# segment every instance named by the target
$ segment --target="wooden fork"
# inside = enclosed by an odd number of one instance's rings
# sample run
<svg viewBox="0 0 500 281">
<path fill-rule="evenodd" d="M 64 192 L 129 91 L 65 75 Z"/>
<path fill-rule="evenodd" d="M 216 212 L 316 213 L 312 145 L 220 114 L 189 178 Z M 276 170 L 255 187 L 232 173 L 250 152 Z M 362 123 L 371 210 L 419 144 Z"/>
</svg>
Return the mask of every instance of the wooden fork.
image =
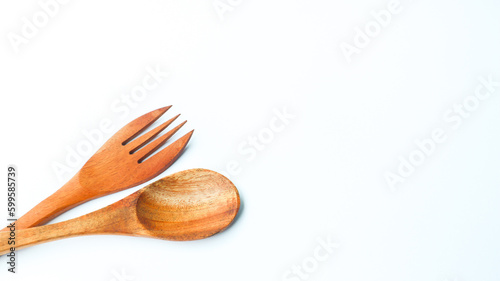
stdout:
<svg viewBox="0 0 500 281">
<path fill-rule="evenodd" d="M 23 229 L 44 224 L 66 211 L 90 200 L 123 190 L 143 183 L 157 176 L 169 167 L 179 156 L 191 137 L 193 130 L 183 136 L 157 153 L 148 158 L 152 154 L 158 149 L 179 129 L 184 125 L 185 121 L 163 135 L 155 139 L 155 137 L 171 124 L 179 115 L 176 116 L 136 139 L 136 137 L 165 113 L 172 106 L 168 106 L 153 111 L 141 116 L 127 124 L 116 133 L 88 160 L 76 175 L 57 191 L 37 205 L 27 213 L 16 221 L 16 229 Z"/>
</svg>

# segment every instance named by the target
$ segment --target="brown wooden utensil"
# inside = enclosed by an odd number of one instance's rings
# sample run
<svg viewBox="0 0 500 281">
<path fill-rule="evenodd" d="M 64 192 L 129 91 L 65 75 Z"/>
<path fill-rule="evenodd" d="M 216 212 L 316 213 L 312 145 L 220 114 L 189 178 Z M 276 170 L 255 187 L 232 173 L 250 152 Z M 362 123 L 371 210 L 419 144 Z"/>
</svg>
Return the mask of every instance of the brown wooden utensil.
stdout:
<svg viewBox="0 0 500 281">
<path fill-rule="evenodd" d="M 160 239 L 185 241 L 205 238 L 213 235 L 227 228 L 237 215 L 240 204 L 239 194 L 232 182 L 222 175 L 213 171 L 204 169 L 192 169 L 173 174 L 148 185 L 142 189 L 107 207 L 77 218 L 59 223 L 15 231 L 16 250 L 38 244 L 65 238 L 85 235 L 106 234 L 113 234 L 156 238 Z M 0 237 L 0 256 L 9 252 L 11 245 L 8 244 L 9 232 L 1 232 Z"/>
<path fill-rule="evenodd" d="M 113 135 L 84 165 L 76 175 L 57 191 L 37 205 L 22 217 L 17 220 L 16 225 L 17 230 L 44 224 L 62 213 L 87 201 L 126 189 L 143 183 L 157 176 L 169 167 L 179 156 L 181 152 L 187 144 L 193 132 L 191 131 L 151 157 L 147 158 L 164 144 L 186 121 L 182 123 L 163 135 L 155 139 L 155 137 L 171 124 L 179 115 L 169 120 L 141 136 L 136 138 L 140 134 L 167 111 L 172 106 L 168 106 L 150 112 L 137 118 L 126 125 Z M 6 227 L 1 231 L 7 231 Z"/>
</svg>

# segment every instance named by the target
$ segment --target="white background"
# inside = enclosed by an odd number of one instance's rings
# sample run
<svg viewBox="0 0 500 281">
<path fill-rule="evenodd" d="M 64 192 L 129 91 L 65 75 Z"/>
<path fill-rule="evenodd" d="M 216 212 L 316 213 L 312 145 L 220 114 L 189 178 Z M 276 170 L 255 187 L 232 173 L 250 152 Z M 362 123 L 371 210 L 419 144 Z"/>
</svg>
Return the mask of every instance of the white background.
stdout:
<svg viewBox="0 0 500 281">
<path fill-rule="evenodd" d="M 1 1 L 0 6 L 0 116 L 1 132 L 0 147 L 2 178 L 6 178 L 8 163 L 19 168 L 19 216 L 61 187 L 70 174 L 60 181 L 53 167 L 54 163 L 66 164 L 67 150 L 86 140 L 81 130 L 95 130 L 103 119 L 112 119 L 115 131 L 134 118 L 161 106 L 174 105 L 161 121 L 181 112 L 178 122 L 189 120 L 177 137 L 195 128 L 195 132 L 183 156 L 160 177 L 196 166 L 226 173 L 228 163 L 238 163 L 239 173 L 228 176 L 239 189 L 243 203 L 240 217 L 227 231 L 202 241 L 178 242 L 119 236 L 96 236 L 66 239 L 18 251 L 17 275 L 7 272 L 6 257 L 0 257 L 0 280 L 265 280 L 496 281 L 500 280 L 500 190 L 500 86 L 474 109 L 456 130 L 442 115 L 473 94 L 482 76 L 500 82 L 500 4 L 496 1 L 399 1 L 399 13 L 393 14 L 389 23 L 348 59 L 340 47 L 342 43 L 355 46 L 356 28 L 363 29 L 374 22 L 372 11 L 386 10 L 389 1 L 231 1 L 231 10 L 219 15 L 211 1 L 166 1 L 69 1 L 16 50 L 10 39 L 13 33 L 22 36 L 23 18 L 30 20 L 42 9 L 37 1 Z M 399 162 L 418 149 L 415 142 L 430 137 L 434 129 L 444 129 L 447 140 L 439 144 L 413 173 L 391 190 L 384 176 L 387 172 L 397 173 Z M 149 66 L 171 74 L 126 113 L 113 111 L 111 107 L 143 82 Z M 293 116 L 280 132 L 275 132 L 252 158 L 237 149 L 241 146 L 250 149 L 247 139 L 265 133 L 276 112 L 285 110 Z M 111 204 L 145 185 L 86 203 L 58 217 L 54 222 L 70 219 Z M 321 239 L 334 241 L 340 245 L 322 261 L 316 261 L 313 254 Z M 0 218 L 6 218 L 6 183 L 0 192 Z M 287 271 L 306 264 L 307 278 Z"/>
</svg>

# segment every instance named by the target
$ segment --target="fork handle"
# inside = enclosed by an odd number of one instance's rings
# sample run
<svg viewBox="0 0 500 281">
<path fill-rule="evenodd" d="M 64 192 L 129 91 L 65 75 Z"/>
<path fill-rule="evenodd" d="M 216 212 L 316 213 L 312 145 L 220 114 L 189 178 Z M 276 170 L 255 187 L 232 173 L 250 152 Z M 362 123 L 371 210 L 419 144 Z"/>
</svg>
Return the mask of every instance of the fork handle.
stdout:
<svg viewBox="0 0 500 281">
<path fill-rule="evenodd" d="M 78 179 L 78 173 L 62 187 L 37 205 L 16 221 L 16 229 L 24 229 L 45 224 L 49 221 L 66 211 L 81 204 L 90 200 L 90 198 L 84 198 L 87 196 L 83 196 L 81 186 Z M 0 231 L 1 232 L 8 231 L 7 227 Z"/>
</svg>

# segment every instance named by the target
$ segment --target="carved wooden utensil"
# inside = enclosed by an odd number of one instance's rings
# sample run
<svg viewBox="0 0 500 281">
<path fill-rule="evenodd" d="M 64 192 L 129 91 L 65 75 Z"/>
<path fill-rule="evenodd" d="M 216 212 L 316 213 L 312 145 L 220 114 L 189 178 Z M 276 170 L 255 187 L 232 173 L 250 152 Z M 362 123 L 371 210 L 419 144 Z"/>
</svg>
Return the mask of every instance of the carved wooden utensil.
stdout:
<svg viewBox="0 0 500 281">
<path fill-rule="evenodd" d="M 136 137 L 165 113 L 172 106 L 168 106 L 153 111 L 141 116 L 127 124 L 117 132 L 88 160 L 78 173 L 63 186 L 16 221 L 16 230 L 23 229 L 44 224 L 62 213 L 87 201 L 129 188 L 145 182 L 157 176 L 169 167 L 179 156 L 181 152 L 187 144 L 193 132 L 191 131 L 151 157 L 146 159 L 166 142 L 186 121 L 159 137 L 155 139 L 160 133 L 176 119 L 179 115 L 169 120 L 141 136 L 137 138 Z M 7 231 L 6 227 L 1 231 Z"/>
<path fill-rule="evenodd" d="M 54 224 L 21 230 L 16 230 L 16 250 L 42 243 L 70 237 L 99 234 L 112 234 L 147 237 L 169 240 L 177 240 L 181 241 L 201 239 L 215 234 L 227 228 L 234 219 L 239 210 L 240 202 L 238 191 L 230 180 L 218 173 L 204 169 L 192 169 L 173 174 L 155 182 L 119 201 L 107 207 L 74 219 Z M 8 243 L 9 232 L 1 232 L 0 237 L 0 255 L 8 253 L 11 247 Z"/>
</svg>

